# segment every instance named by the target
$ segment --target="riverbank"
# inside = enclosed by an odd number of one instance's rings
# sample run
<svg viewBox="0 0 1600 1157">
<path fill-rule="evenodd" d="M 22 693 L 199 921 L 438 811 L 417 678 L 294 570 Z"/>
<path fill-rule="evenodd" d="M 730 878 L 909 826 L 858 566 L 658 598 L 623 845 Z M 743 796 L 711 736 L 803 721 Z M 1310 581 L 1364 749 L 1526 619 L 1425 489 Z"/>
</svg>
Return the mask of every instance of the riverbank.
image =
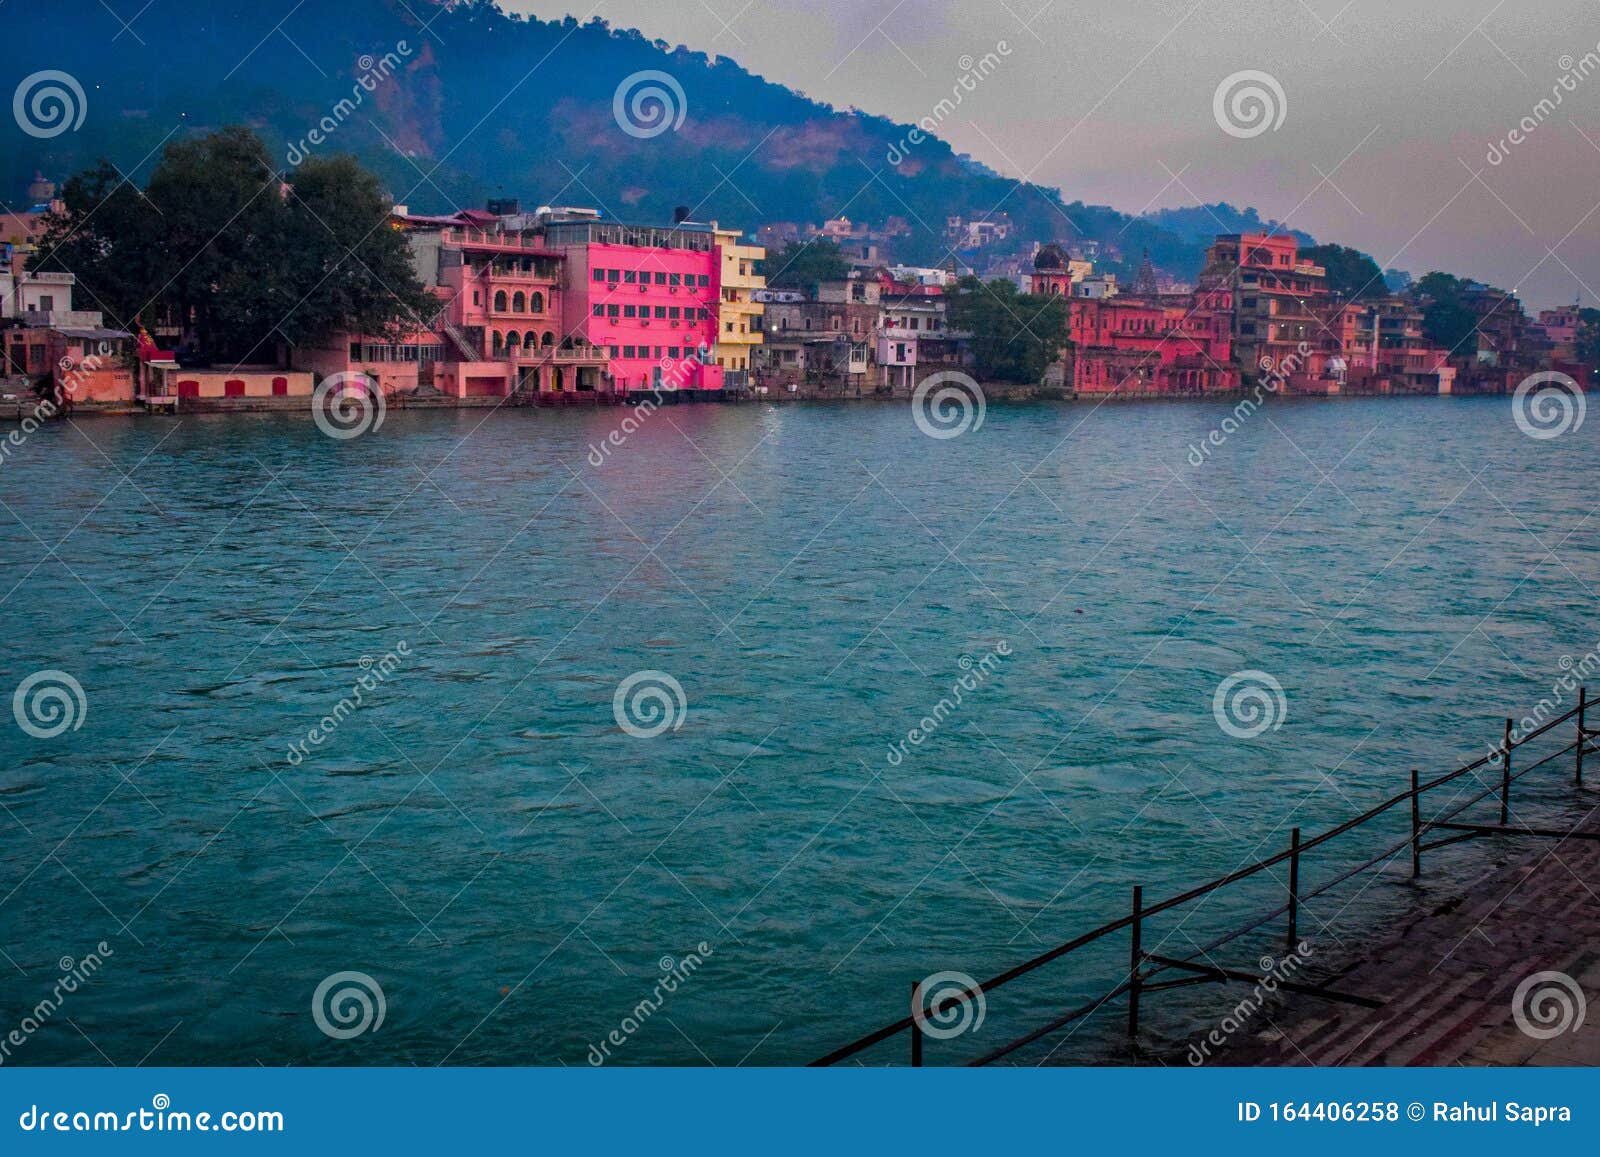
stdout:
<svg viewBox="0 0 1600 1157">
<path fill-rule="evenodd" d="M 1386 1002 L 1372 1010 L 1301 996 L 1290 997 L 1271 1015 L 1270 1029 L 1221 1052 L 1209 1063 L 1233 1066 L 1600 1065 L 1600 839 L 1518 839 L 1504 843 L 1496 867 L 1404 921 L 1394 934 L 1336 968 L 1323 982 L 1334 990 Z M 1575 830 L 1600 835 L 1600 798 L 1589 790 Z M 1517 1023 L 1520 1017 L 1540 1035 L 1533 1035 Z M 1588 1005 L 1587 1017 L 1567 1011 Z M 1581 1003 L 1573 996 L 1573 983 L 1584 994 Z M 1554 1033 L 1563 1018 L 1570 1028 Z"/>
</svg>

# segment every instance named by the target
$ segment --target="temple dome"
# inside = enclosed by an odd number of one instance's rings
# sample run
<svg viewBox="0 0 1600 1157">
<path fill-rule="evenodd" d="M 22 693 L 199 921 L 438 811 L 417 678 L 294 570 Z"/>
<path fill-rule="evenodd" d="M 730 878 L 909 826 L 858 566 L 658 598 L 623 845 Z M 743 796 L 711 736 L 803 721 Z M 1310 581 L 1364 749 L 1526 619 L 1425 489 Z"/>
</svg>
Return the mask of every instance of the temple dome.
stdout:
<svg viewBox="0 0 1600 1157">
<path fill-rule="evenodd" d="M 1060 271 L 1067 269 L 1068 259 L 1067 255 L 1059 244 L 1049 243 L 1041 247 L 1035 258 L 1034 267 L 1037 271 Z"/>
</svg>

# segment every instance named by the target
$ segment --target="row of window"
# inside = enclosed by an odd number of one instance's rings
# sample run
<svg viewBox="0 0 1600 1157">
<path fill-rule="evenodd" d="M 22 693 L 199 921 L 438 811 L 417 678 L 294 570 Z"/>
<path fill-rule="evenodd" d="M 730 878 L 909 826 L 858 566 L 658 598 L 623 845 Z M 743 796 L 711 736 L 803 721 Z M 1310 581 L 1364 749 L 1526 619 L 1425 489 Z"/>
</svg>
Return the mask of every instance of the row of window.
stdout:
<svg viewBox="0 0 1600 1157">
<path fill-rule="evenodd" d="M 614 304 L 605 305 L 597 304 L 592 307 L 592 316 L 598 318 L 649 319 L 653 316 L 657 320 L 696 320 L 705 321 L 710 319 L 710 312 L 705 308 L 656 306 L 648 306 L 620 305 Z"/>
<path fill-rule="evenodd" d="M 543 313 L 545 309 L 545 296 L 537 291 L 528 296 L 519 290 L 509 297 L 506 291 L 502 290 L 495 293 L 493 300 L 493 308 L 495 312 L 536 313 Z"/>
<path fill-rule="evenodd" d="M 443 346 L 439 344 L 393 344 L 350 342 L 350 359 L 355 362 L 431 362 L 441 360 L 443 355 Z"/>
<path fill-rule="evenodd" d="M 657 360 L 666 357 L 676 360 L 692 356 L 695 352 L 693 347 L 670 346 L 672 347 L 623 345 L 609 347 L 610 357 L 614 359 L 638 359 L 653 358 Z"/>
<path fill-rule="evenodd" d="M 652 271 L 606 269 L 596 268 L 593 272 L 593 281 L 597 283 L 652 284 Z M 710 288 L 710 279 L 708 275 L 679 274 L 656 270 L 653 274 L 653 284 L 660 286 L 684 286 Z"/>
</svg>

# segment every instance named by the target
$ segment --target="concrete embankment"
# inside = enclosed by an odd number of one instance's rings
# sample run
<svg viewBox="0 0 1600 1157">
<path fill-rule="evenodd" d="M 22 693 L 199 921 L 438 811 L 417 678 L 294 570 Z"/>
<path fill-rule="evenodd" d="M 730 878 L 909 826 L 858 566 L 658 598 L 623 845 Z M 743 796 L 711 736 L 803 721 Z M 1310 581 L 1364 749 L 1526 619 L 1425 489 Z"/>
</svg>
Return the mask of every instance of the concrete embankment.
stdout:
<svg viewBox="0 0 1600 1157">
<path fill-rule="evenodd" d="M 1386 1002 L 1373 1010 L 1294 996 L 1269 1014 L 1272 1027 L 1250 1039 L 1239 1039 L 1210 1063 L 1229 1065 L 1600 1065 L 1600 840 L 1519 838 L 1503 843 L 1508 857 L 1496 868 L 1402 922 L 1397 933 L 1350 960 L 1326 981 L 1329 988 Z M 1600 802 L 1591 790 L 1575 830 L 1600 833 Z"/>
</svg>

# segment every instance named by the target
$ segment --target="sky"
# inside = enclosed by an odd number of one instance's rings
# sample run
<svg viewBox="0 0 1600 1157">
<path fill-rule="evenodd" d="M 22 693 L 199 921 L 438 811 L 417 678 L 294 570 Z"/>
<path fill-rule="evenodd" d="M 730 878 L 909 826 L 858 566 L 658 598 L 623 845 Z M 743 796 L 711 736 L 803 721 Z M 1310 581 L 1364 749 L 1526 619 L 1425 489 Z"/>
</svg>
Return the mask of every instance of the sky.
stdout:
<svg viewBox="0 0 1600 1157">
<path fill-rule="evenodd" d="M 1066 197 L 1130 211 L 1228 201 L 1372 254 L 1381 266 L 1421 272 L 1444 269 L 1516 289 L 1536 308 L 1600 298 L 1600 0 L 952 0 L 502 0 L 506 8 L 546 18 L 595 16 L 695 50 L 731 57 L 753 72 L 843 108 L 852 106 L 910 123 L 929 115 L 973 61 L 994 52 L 1001 62 L 938 128 L 951 145 L 1003 173 L 1062 188 Z M 1226 99 L 1244 80 L 1225 90 L 1220 120 L 1214 98 L 1227 79 L 1245 71 L 1268 74 L 1277 88 L 1261 86 L 1275 112 L 1262 131 Z"/>
</svg>

